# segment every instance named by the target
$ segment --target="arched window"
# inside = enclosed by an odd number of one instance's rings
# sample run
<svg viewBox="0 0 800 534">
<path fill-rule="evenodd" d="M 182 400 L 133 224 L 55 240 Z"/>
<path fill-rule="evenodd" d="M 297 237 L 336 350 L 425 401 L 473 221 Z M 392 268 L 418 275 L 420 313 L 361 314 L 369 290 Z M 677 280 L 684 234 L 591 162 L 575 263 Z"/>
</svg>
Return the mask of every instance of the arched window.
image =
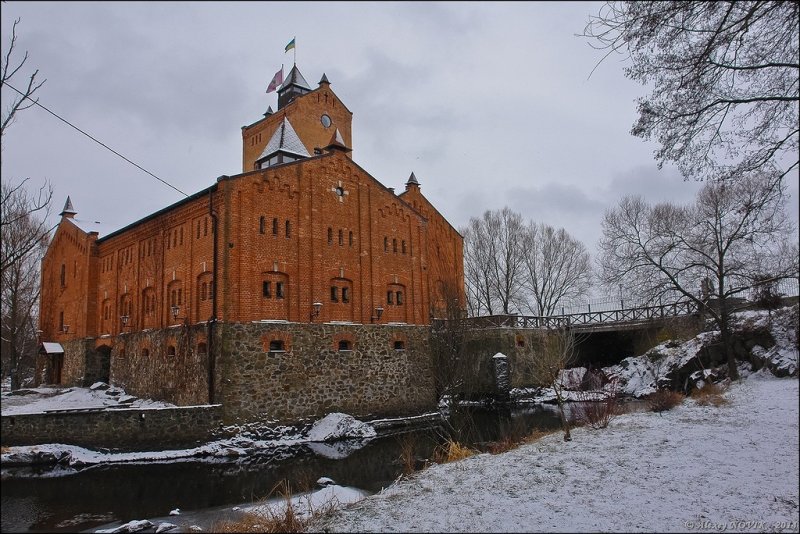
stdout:
<svg viewBox="0 0 800 534">
<path fill-rule="evenodd" d="M 169 345 L 167 348 L 167 355 L 170 356 L 175 356 L 176 354 L 176 349 L 174 345 Z"/>
<path fill-rule="evenodd" d="M 353 236 L 353 232 L 351 231 L 349 231 L 349 246 L 353 246 L 354 241 Z"/>
<path fill-rule="evenodd" d="M 397 240 L 393 238 L 392 242 L 393 250 L 394 253 L 397 253 L 398 249 L 397 248 Z"/>
<path fill-rule="evenodd" d="M 327 236 L 328 244 L 330 245 L 332 244 L 333 236 L 332 228 L 329 227 L 327 232 Z"/>
<path fill-rule="evenodd" d="M 278 220 L 277 218 L 273 218 L 272 225 L 272 233 L 273 235 L 277 235 L 278 233 Z"/>
<path fill-rule="evenodd" d="M 352 343 L 348 340 L 344 339 L 339 341 L 338 346 L 338 350 L 341 351 L 351 351 L 352 349 Z"/>
<path fill-rule="evenodd" d="M 384 240 L 384 252 L 388 252 L 388 237 L 385 237 Z"/>
<path fill-rule="evenodd" d="M 206 343 L 202 342 L 199 342 L 197 346 L 197 352 L 199 355 L 203 355 L 207 353 L 207 347 Z"/>
<path fill-rule="evenodd" d="M 270 352 L 285 351 L 285 345 L 283 340 L 278 339 L 274 339 L 270 341 L 269 348 Z"/>
<path fill-rule="evenodd" d="M 400 351 L 405 350 L 405 342 L 402 340 L 395 340 L 393 345 L 395 350 L 396 350 Z"/>
<path fill-rule="evenodd" d="M 341 229 L 339 229 L 338 234 L 338 242 L 341 247 L 343 244 L 343 230 Z"/>
<path fill-rule="evenodd" d="M 402 254 L 406 254 L 407 251 L 406 246 L 406 242 L 404 239 L 402 242 Z"/>
<path fill-rule="evenodd" d="M 288 219 L 285 223 L 285 236 L 286 238 L 290 238 L 291 236 L 291 224 L 289 220 Z"/>
<path fill-rule="evenodd" d="M 264 216 L 260 216 L 259 223 L 259 232 L 260 234 L 264 234 L 266 230 L 265 231 L 265 226 L 266 222 Z"/>
<path fill-rule="evenodd" d="M 141 351 L 141 356 L 144 358 L 148 358 L 149 356 L 149 349 L 145 348 L 144 347 Z"/>
</svg>

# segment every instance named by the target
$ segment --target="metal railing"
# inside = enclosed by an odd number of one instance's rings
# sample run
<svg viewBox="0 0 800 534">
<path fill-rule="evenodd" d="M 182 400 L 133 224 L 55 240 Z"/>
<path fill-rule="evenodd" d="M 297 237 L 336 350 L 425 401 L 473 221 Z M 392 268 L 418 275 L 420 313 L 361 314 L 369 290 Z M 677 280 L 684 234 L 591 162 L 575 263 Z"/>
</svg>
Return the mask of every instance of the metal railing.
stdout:
<svg viewBox="0 0 800 534">
<path fill-rule="evenodd" d="M 603 311 L 593 311 L 571 314 L 548 316 L 496 315 L 467 318 L 463 319 L 466 328 L 560 328 L 572 326 L 577 326 L 642 321 L 696 314 L 699 308 L 695 302 L 687 300 L 667 304 Z"/>
</svg>

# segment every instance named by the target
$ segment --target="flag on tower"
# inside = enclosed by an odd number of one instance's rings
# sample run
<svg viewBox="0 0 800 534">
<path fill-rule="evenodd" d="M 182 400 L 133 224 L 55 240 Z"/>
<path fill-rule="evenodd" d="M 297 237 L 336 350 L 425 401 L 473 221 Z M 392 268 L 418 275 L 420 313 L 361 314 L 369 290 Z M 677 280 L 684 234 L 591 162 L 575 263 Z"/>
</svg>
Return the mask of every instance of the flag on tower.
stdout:
<svg viewBox="0 0 800 534">
<path fill-rule="evenodd" d="M 286 45 L 285 50 L 285 52 L 288 52 L 290 50 L 295 48 L 295 38 L 294 38 Z"/>
<path fill-rule="evenodd" d="M 276 72 L 266 91 L 268 93 L 275 91 L 283 82 L 283 64 L 280 70 Z"/>
</svg>

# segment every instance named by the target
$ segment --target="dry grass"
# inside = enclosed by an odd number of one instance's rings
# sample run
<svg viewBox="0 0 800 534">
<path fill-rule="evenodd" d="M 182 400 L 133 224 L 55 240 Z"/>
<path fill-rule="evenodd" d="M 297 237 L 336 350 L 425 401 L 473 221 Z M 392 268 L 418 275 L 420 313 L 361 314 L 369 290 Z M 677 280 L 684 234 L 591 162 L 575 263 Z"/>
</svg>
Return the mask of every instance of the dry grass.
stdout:
<svg viewBox="0 0 800 534">
<path fill-rule="evenodd" d="M 552 434 L 557 433 L 562 431 L 562 428 L 544 429 L 534 428 L 528 435 L 522 439 L 522 443 L 531 443 L 537 441 L 543 437 Z"/>
<path fill-rule="evenodd" d="M 416 461 L 414 440 L 408 436 L 404 436 L 400 441 L 400 453 L 399 460 L 402 467 L 403 475 L 408 475 L 416 471 L 417 463 Z"/>
<path fill-rule="evenodd" d="M 666 389 L 661 389 L 650 395 L 646 400 L 651 411 L 656 412 L 660 412 L 669 410 L 681 404 L 685 398 L 681 393 Z"/>
<path fill-rule="evenodd" d="M 447 463 L 462 460 L 478 453 L 476 451 L 451 440 L 447 440 L 444 444 L 440 445 L 434 450 L 433 457 L 435 462 L 440 463 Z"/>
<path fill-rule="evenodd" d="M 282 481 L 275 486 L 269 496 L 277 494 L 284 500 L 284 506 L 278 509 L 274 509 L 268 506 L 264 506 L 265 513 L 248 512 L 243 514 L 238 520 L 218 522 L 212 525 L 212 532 L 231 533 L 251 533 L 255 532 L 264 533 L 296 533 L 305 532 L 308 525 L 322 516 L 330 513 L 335 507 L 335 502 L 327 503 L 305 515 L 299 514 L 292 504 L 291 499 L 291 485 L 286 481 Z"/>
<path fill-rule="evenodd" d="M 721 387 L 716 384 L 708 383 L 703 388 L 692 391 L 691 396 L 696 402 L 697 404 L 705 406 L 710 405 L 719 407 L 728 403 L 728 400 L 723 395 L 725 388 Z"/>
<path fill-rule="evenodd" d="M 498 454 L 506 452 L 512 450 L 516 448 L 520 445 L 520 441 L 515 440 L 509 436 L 504 436 L 501 440 L 490 443 L 487 448 L 487 452 L 491 454 Z"/>
</svg>

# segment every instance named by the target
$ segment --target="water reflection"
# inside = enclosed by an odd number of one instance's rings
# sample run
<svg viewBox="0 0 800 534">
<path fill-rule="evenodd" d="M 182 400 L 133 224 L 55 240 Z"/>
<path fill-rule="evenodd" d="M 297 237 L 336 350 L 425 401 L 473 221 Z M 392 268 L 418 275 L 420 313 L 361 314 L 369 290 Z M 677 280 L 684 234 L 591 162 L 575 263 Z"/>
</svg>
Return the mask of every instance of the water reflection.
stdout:
<svg viewBox="0 0 800 534">
<path fill-rule="evenodd" d="M 100 465 L 73 472 L 65 476 L 52 476 L 58 472 L 38 469 L 38 473 L 29 468 L 11 468 L 2 470 L 2 532 L 44 532 L 84 530 L 114 521 L 125 521 L 167 516 L 171 509 L 201 510 L 256 501 L 267 497 L 283 481 L 289 481 L 293 491 L 306 491 L 312 489 L 316 480 L 324 476 L 332 478 L 336 483 L 375 492 L 390 484 L 402 474 L 410 453 L 419 468 L 433 457 L 434 448 L 450 437 L 470 447 L 485 451 L 490 443 L 509 437 L 516 440 L 528 435 L 534 429 L 556 429 L 560 425 L 557 409 L 550 406 L 534 405 L 523 408 L 505 409 L 478 407 L 462 407 L 451 411 L 443 425 L 409 431 L 386 433 L 373 439 L 331 444 L 302 444 L 255 451 L 231 462 L 186 460 L 155 463 Z"/>
</svg>

